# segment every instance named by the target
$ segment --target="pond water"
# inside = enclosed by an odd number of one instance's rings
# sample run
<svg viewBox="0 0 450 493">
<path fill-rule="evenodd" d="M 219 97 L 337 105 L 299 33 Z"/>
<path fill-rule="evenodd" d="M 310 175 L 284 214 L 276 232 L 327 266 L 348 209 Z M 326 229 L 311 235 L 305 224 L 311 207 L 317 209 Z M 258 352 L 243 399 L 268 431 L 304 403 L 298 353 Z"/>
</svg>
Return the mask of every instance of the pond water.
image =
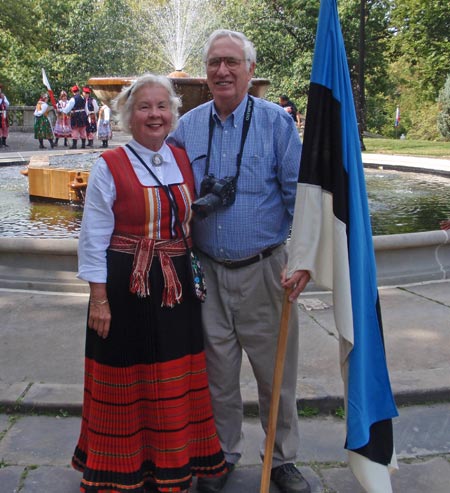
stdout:
<svg viewBox="0 0 450 493">
<path fill-rule="evenodd" d="M 366 168 L 365 173 L 373 235 L 383 235 L 427 231 L 439 229 L 439 221 L 450 216 L 450 178 L 427 174 L 374 169 Z M 27 178 L 20 173 L 21 166 L 0 166 L 0 237 L 78 238 L 83 210 L 81 205 L 59 204 L 29 201 Z M 86 162 L 86 155 L 82 158 L 84 162 L 83 167 L 88 169 L 98 154 L 90 154 L 90 162 Z M 73 162 L 73 167 L 80 167 L 79 163 Z"/>
</svg>

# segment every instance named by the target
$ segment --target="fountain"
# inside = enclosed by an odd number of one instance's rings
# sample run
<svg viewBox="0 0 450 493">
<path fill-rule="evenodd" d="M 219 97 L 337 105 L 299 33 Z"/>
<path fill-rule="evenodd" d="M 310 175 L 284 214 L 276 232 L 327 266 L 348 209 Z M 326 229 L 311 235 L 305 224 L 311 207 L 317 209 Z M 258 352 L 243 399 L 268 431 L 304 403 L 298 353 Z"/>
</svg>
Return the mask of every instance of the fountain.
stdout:
<svg viewBox="0 0 450 493">
<path fill-rule="evenodd" d="M 157 3 L 150 5 L 145 13 L 152 29 L 145 29 L 150 38 L 148 45 L 158 47 L 164 55 L 167 66 L 173 70 L 168 76 L 182 102 L 180 113 L 181 115 L 212 98 L 205 77 L 190 77 L 184 70 L 189 57 L 206 38 L 208 33 L 213 30 L 212 24 L 217 17 L 212 10 L 213 6 L 211 0 L 170 0 L 162 4 Z M 29 194 L 31 199 L 76 203 L 83 203 L 89 172 L 85 170 L 66 170 L 65 167 L 57 168 L 49 166 L 48 159 L 35 156 L 30 162 L 27 172 L 29 179 Z M 128 76 L 124 77 L 91 77 L 87 82 L 98 99 L 109 106 L 124 87 L 132 84 L 136 77 Z M 254 96 L 263 98 L 270 83 L 267 79 L 254 78 L 248 92 Z"/>
<path fill-rule="evenodd" d="M 182 104 L 180 111 L 181 115 L 201 104 L 212 99 L 211 94 L 207 85 L 206 78 L 198 77 L 191 77 L 181 70 L 175 71 L 168 75 L 174 86 L 177 95 L 181 98 Z M 136 77 L 91 77 L 87 83 L 93 90 L 97 98 L 110 106 L 111 101 L 118 95 L 124 86 L 131 85 Z M 259 78 L 253 78 L 251 87 L 248 92 L 254 96 L 262 98 L 264 97 L 270 83 L 267 79 Z"/>
<path fill-rule="evenodd" d="M 88 292 L 87 284 L 76 279 L 77 265 L 77 240 L 82 211 L 82 206 L 43 204 L 39 202 L 27 203 L 28 209 L 19 216 L 10 208 L 18 197 L 17 190 L 7 196 L 2 189 L 3 205 L 7 214 L 0 218 L 0 264 L 0 288 L 36 289 L 54 291 Z M 415 233 L 375 236 L 374 243 L 377 260 L 378 281 L 380 285 L 387 285 L 450 278 L 450 231 L 426 231 Z M 183 71 L 186 65 L 186 57 L 193 52 L 193 46 L 185 41 L 193 41 L 194 26 L 203 26 L 212 32 L 212 27 L 207 24 L 208 19 L 213 19 L 215 15 L 205 15 L 209 0 L 169 0 L 163 4 L 171 10 L 159 14 L 152 13 L 152 18 L 158 21 L 147 32 L 155 34 L 151 46 L 161 42 L 175 72 L 170 74 L 176 90 L 182 99 L 182 113 L 211 98 L 204 78 L 187 76 Z M 62 178 L 63 172 L 56 173 L 54 183 L 61 182 L 58 190 L 66 194 L 60 194 L 53 200 L 77 203 L 81 196 L 80 181 L 87 182 L 88 174 L 82 169 L 74 168 L 63 171 L 68 175 Z M 124 86 L 132 83 L 134 77 L 93 77 L 87 82 L 101 101 L 110 102 Z M 52 194 L 52 178 L 48 181 L 34 177 L 30 167 L 30 195 L 34 198 Z M 269 82 L 263 79 L 253 79 L 251 93 L 263 98 Z M 43 238 L 42 230 L 46 228 L 51 232 Z M 76 154 L 82 160 L 91 154 Z M 445 207 L 438 209 L 438 213 L 444 214 Z M 21 222 L 25 223 L 24 229 L 20 230 Z M 36 156 L 34 167 L 39 167 Z M 159 2 L 155 2 L 153 8 L 158 8 Z M 380 220 L 381 225 L 385 226 L 385 220 Z M 40 167 L 45 168 L 46 164 L 41 162 Z M 75 154 L 71 154 L 71 159 L 75 160 Z M 307 288 L 314 291 L 314 285 Z M 167 19 L 168 25 L 162 28 Z M 42 175 L 47 173 L 43 168 Z"/>
<path fill-rule="evenodd" d="M 218 14 L 214 9 L 213 3 L 209 0 L 170 0 L 163 3 L 156 2 L 148 6 L 143 12 L 144 17 L 143 21 L 146 26 L 150 25 L 152 29 L 145 29 L 149 46 L 155 47 L 156 57 L 161 53 L 159 57 L 171 72 L 167 75 L 173 83 L 176 93 L 180 96 L 182 103 L 180 115 L 212 98 L 204 77 L 192 77 L 185 71 L 189 59 L 197 58 L 193 56 L 203 44 L 218 22 Z M 131 84 L 135 78 L 131 77 L 92 77 L 87 82 L 99 99 L 107 104 L 118 94 L 123 87 Z M 257 97 L 264 97 L 270 82 L 266 79 L 253 78 L 249 93 Z"/>
</svg>

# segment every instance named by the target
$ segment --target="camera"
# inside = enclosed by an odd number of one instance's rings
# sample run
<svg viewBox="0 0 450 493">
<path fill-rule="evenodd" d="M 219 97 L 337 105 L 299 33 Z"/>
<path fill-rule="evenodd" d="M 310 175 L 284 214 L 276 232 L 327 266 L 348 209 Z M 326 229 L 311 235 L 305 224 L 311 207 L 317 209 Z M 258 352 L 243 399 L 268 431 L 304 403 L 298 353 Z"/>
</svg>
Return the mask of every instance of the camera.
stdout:
<svg viewBox="0 0 450 493">
<path fill-rule="evenodd" d="M 211 173 L 210 175 L 205 175 L 202 181 L 200 191 L 200 198 L 192 203 L 192 210 L 201 218 L 207 217 L 208 215 L 222 207 L 227 207 L 231 205 L 235 202 L 236 194 L 236 177 L 228 176 L 217 180 Z"/>
</svg>

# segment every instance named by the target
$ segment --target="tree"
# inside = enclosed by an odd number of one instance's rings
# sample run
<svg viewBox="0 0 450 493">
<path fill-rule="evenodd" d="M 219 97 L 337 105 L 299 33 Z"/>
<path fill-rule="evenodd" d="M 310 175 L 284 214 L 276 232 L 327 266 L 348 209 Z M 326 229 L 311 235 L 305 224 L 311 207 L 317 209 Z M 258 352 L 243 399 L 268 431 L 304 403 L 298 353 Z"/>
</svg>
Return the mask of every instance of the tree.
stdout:
<svg viewBox="0 0 450 493">
<path fill-rule="evenodd" d="M 389 65 L 388 46 L 390 40 L 389 25 L 389 2 L 385 0 L 344 0 L 339 3 L 339 11 L 353 89 L 357 116 L 361 134 L 365 129 L 377 133 L 385 123 L 387 115 L 379 110 L 384 96 L 389 90 L 389 82 L 388 69 Z"/>
<path fill-rule="evenodd" d="M 446 0 L 392 0 L 391 28 L 396 35 L 392 38 L 395 59 L 403 59 L 403 64 L 411 79 L 411 86 L 415 91 L 420 101 L 435 101 L 438 94 L 438 88 L 442 87 L 450 70 L 450 40 L 449 36 L 450 28 L 450 3 Z"/>
<path fill-rule="evenodd" d="M 437 122 L 438 128 L 441 134 L 446 140 L 450 140 L 450 75 L 449 75 L 443 88 L 440 90 L 438 100 L 440 110 L 438 116 Z"/>
<path fill-rule="evenodd" d="M 228 28 L 244 32 L 247 36 L 254 43 L 257 50 L 257 66 L 255 76 L 270 79 L 271 85 L 266 98 L 278 101 L 279 94 L 285 93 L 294 100 L 301 111 L 305 110 L 306 106 L 312 63 L 315 34 L 319 9 L 319 0 L 250 0 L 243 2 L 239 0 L 230 0 L 226 2 L 224 18 Z"/>
</svg>

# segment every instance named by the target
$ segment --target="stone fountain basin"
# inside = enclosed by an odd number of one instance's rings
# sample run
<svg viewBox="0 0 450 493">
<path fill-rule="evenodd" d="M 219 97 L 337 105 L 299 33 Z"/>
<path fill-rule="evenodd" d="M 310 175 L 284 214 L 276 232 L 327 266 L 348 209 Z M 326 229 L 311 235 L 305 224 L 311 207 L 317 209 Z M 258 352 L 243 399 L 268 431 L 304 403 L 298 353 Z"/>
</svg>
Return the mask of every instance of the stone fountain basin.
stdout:
<svg viewBox="0 0 450 493">
<path fill-rule="evenodd" d="M 13 289 L 35 289 L 45 291 L 72 292 L 89 292 L 88 283 L 76 278 L 77 268 L 77 254 L 78 240 L 74 239 L 5 238 L 0 238 L 0 288 Z M 374 241 L 377 269 L 377 281 L 379 286 L 391 286 L 448 279 L 450 275 L 450 231 L 435 231 L 382 236 L 375 236 Z M 310 283 L 307 288 L 307 292 L 322 290 L 318 285 Z"/>
<path fill-rule="evenodd" d="M 176 92 L 182 101 L 182 106 L 179 114 L 183 114 L 197 106 L 212 99 L 212 96 L 207 85 L 206 78 L 197 77 L 199 78 L 180 76 L 181 77 L 168 76 L 174 86 Z M 109 106 L 111 105 L 111 101 L 121 92 L 122 88 L 131 85 L 136 79 L 136 77 L 91 77 L 87 83 L 93 90 L 97 98 Z M 252 87 L 248 90 L 252 96 L 263 98 L 266 93 L 270 83 L 267 79 L 257 78 L 252 78 Z"/>
</svg>

